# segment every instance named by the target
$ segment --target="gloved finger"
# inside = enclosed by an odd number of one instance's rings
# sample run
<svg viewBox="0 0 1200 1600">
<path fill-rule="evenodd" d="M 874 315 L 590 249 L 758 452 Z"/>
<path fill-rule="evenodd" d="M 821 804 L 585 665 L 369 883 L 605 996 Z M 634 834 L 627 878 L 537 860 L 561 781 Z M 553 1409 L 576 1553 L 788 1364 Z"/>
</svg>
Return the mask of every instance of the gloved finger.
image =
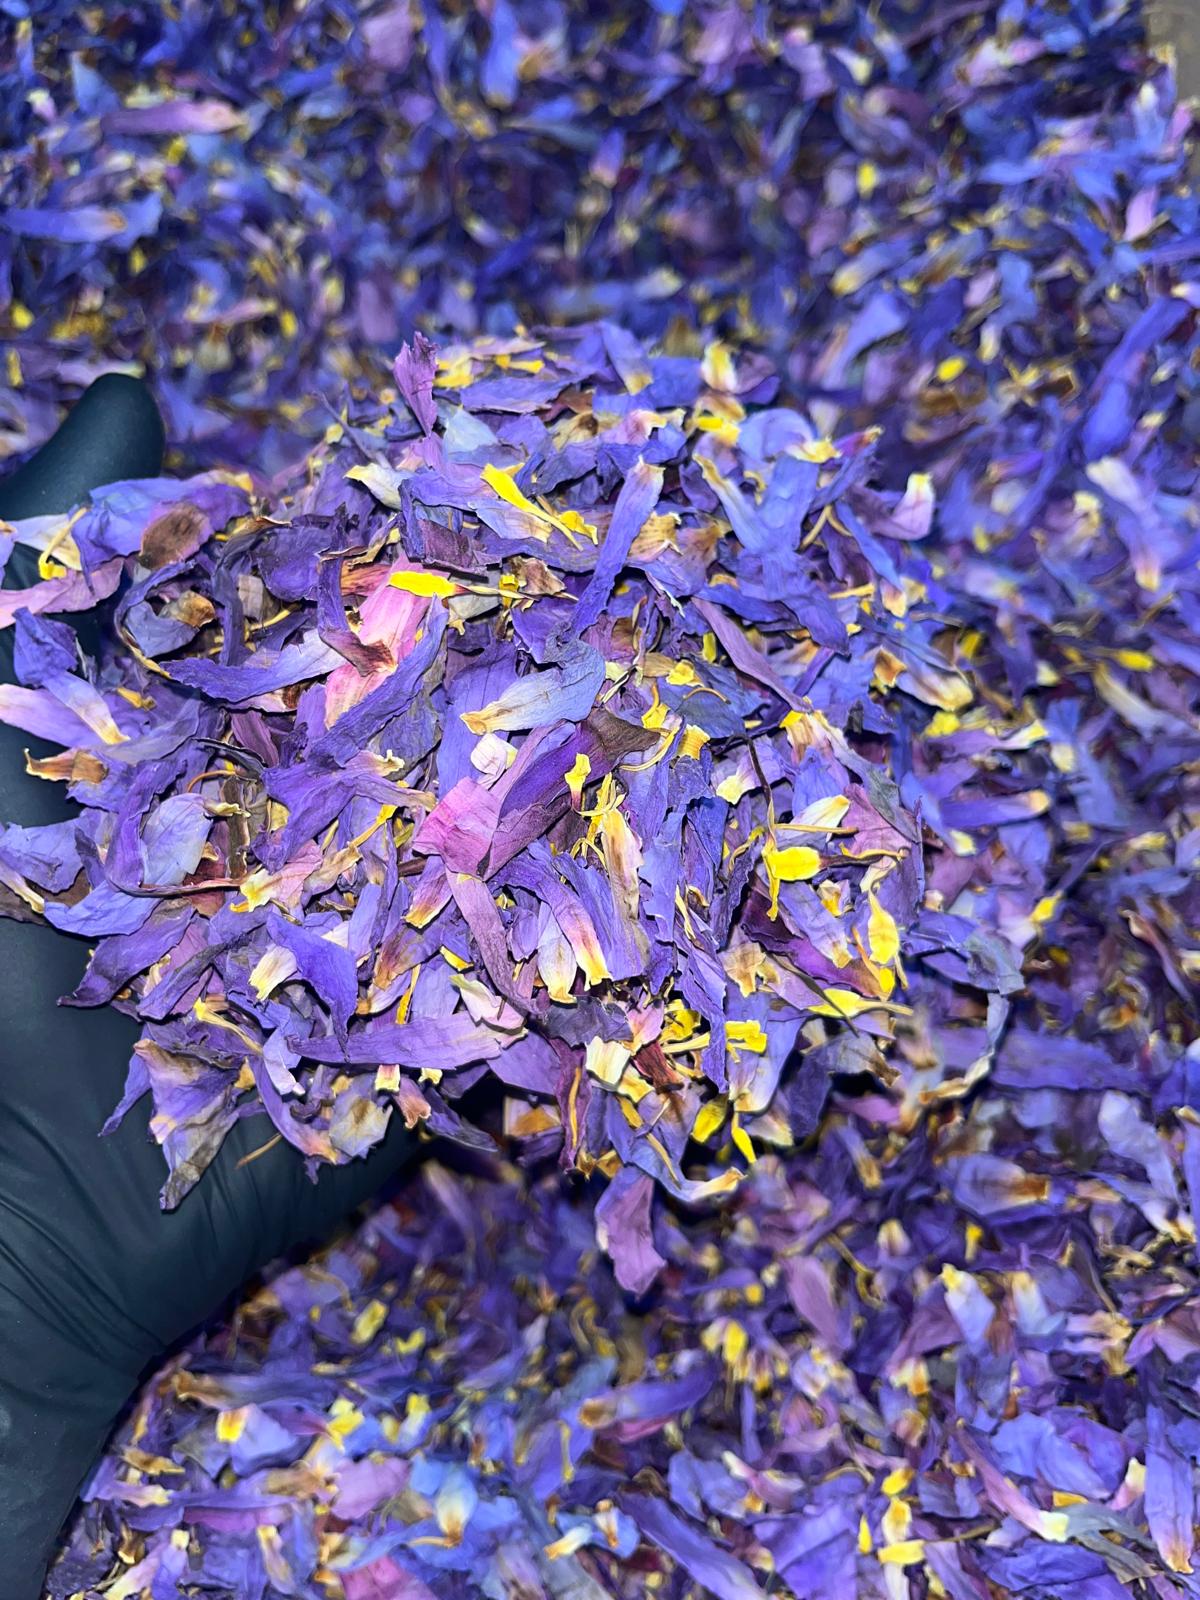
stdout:
<svg viewBox="0 0 1200 1600">
<path fill-rule="evenodd" d="M 303 1154 L 283 1139 L 271 1142 L 272 1126 L 264 1116 L 244 1120 L 230 1134 L 203 1182 L 213 1181 L 222 1193 L 222 1203 L 235 1216 L 256 1218 L 255 1259 L 246 1263 L 243 1277 L 261 1268 L 267 1260 L 325 1236 L 358 1206 L 379 1195 L 416 1155 L 418 1136 L 406 1128 L 400 1115 L 394 1111 L 384 1139 L 366 1155 L 339 1166 L 322 1164 L 310 1179 Z"/>
<path fill-rule="evenodd" d="M 157 476 L 161 469 L 165 442 L 163 422 L 148 387 L 138 379 L 112 372 L 94 380 L 54 434 L 29 460 L 0 483 L 0 516 L 9 521 L 69 511 L 100 485 L 127 479 Z M 36 557 L 22 546 L 12 554 L 22 581 L 7 585 L 21 588 L 36 580 Z"/>
</svg>

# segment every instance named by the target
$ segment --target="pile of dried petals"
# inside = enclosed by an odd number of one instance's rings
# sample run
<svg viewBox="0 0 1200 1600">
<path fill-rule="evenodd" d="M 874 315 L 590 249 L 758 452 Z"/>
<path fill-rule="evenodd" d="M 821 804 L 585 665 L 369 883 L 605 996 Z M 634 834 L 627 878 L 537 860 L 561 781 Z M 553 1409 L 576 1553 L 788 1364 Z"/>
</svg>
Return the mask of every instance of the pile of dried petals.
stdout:
<svg viewBox="0 0 1200 1600">
<path fill-rule="evenodd" d="M 647 1240 L 653 1186 L 690 1205 L 730 1191 L 760 1145 L 788 1148 L 795 1134 L 786 1101 L 807 1052 L 834 1036 L 869 1064 L 910 1011 L 902 952 L 959 969 L 989 1021 L 972 1072 L 983 1073 L 1019 975 L 1011 946 L 982 920 L 949 912 L 927 882 L 921 828 L 897 783 L 898 699 L 946 716 L 972 699 L 942 592 L 921 549 L 935 512 L 930 479 L 917 473 L 899 498 L 869 488 L 874 433 L 826 440 L 797 412 L 764 404 L 775 384 L 765 363 L 711 344 L 703 360 L 648 355 L 615 326 L 598 325 L 549 337 L 482 341 L 438 355 L 421 337 L 396 358 L 394 397 L 381 414 L 337 425 L 288 500 L 264 509 L 228 474 L 113 486 L 70 526 L 17 525 L 18 538 L 55 541 L 47 562 L 76 561 L 102 593 L 124 579 L 112 615 L 121 646 L 89 678 L 74 670 L 71 630 L 36 610 L 85 588 L 69 570 L 8 595 L 20 685 L 0 688 L 0 715 L 68 748 L 53 764 L 85 806 L 78 822 L 0 837 L 8 893 L 94 946 L 75 1004 L 120 1003 L 147 1023 L 124 1104 L 150 1090 L 170 1172 L 162 1203 L 172 1206 L 199 1176 L 249 1096 L 260 1100 L 275 1129 L 312 1160 L 350 1160 L 381 1137 L 389 1115 L 488 1148 L 489 1131 L 464 1123 L 454 1104 L 489 1071 L 504 1086 L 503 1131 L 613 1180 L 597 1219 L 627 1287 L 647 1288 L 658 1265 Z M 1047 735 L 993 729 L 1005 771 L 971 763 L 928 826 L 967 860 L 983 834 L 1047 811 L 1048 795 L 1022 779 L 1018 756 Z M 689 1178 L 689 1145 L 720 1149 L 729 1135 L 739 1164 Z M 1045 883 L 1027 872 L 1030 914 Z"/>
</svg>

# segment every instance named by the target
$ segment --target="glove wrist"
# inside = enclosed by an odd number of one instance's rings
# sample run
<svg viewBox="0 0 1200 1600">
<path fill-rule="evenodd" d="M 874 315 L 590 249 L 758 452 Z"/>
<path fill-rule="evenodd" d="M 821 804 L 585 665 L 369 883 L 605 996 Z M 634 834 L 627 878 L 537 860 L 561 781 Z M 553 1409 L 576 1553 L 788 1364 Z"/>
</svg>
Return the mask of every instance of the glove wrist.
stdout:
<svg viewBox="0 0 1200 1600">
<path fill-rule="evenodd" d="M 129 1393 L 130 1379 L 79 1347 L 0 1286 L 0 1525 L 5 1533 L 3 1592 L 8 1600 L 38 1600 L 59 1532 Z"/>
</svg>

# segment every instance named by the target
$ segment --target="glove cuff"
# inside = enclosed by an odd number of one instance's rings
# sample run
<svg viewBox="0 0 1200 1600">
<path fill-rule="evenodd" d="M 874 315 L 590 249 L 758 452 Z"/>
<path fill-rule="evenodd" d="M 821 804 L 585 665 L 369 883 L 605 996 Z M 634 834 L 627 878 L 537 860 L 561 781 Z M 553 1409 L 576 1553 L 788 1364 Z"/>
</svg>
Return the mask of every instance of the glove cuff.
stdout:
<svg viewBox="0 0 1200 1600">
<path fill-rule="evenodd" d="M 107 1366 L 100 1357 L 86 1354 L 0 1286 L 0 1527 L 2 1531 L 5 1600 L 38 1600 L 54 1546 L 82 1484 L 107 1439 L 129 1391 L 129 1377 Z"/>
</svg>

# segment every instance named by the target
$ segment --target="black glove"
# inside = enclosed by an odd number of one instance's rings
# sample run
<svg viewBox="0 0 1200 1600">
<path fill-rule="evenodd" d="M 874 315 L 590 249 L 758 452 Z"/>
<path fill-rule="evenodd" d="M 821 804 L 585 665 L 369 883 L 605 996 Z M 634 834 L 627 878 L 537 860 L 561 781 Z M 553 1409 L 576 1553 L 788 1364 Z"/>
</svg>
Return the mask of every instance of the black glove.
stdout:
<svg viewBox="0 0 1200 1600">
<path fill-rule="evenodd" d="M 239 1162 L 267 1142 L 273 1130 L 263 1117 L 239 1122 L 203 1179 L 172 1214 L 157 1207 L 165 1161 L 136 1108 L 113 1136 L 98 1138 L 98 1131 L 120 1097 L 138 1026 L 110 1009 L 91 1011 L 57 1006 L 57 999 L 77 986 L 85 962 L 86 944 L 50 928 L 0 919 L 0 1595 L 6 1600 L 36 1600 L 64 1518 L 122 1408 L 141 1379 L 184 1334 L 209 1317 L 252 1274 L 273 1258 L 322 1234 L 393 1175 L 414 1146 L 397 1118 L 385 1143 L 364 1160 L 326 1170 L 311 1184 L 296 1150 L 280 1143 L 243 1167 Z M 163 429 L 149 392 L 134 380 L 109 375 L 93 385 L 49 445 L 0 488 L 0 518 L 66 511 L 101 483 L 160 471 Z M 73 814 L 57 785 L 26 776 L 23 752 L 49 753 L 36 739 L 0 725 L 0 821 L 39 825 Z M 18 546 L 5 575 L 5 587 L 25 587 L 36 579 L 35 563 Z M 0 671 L 11 673 L 11 643 L 0 657 Z"/>
</svg>

